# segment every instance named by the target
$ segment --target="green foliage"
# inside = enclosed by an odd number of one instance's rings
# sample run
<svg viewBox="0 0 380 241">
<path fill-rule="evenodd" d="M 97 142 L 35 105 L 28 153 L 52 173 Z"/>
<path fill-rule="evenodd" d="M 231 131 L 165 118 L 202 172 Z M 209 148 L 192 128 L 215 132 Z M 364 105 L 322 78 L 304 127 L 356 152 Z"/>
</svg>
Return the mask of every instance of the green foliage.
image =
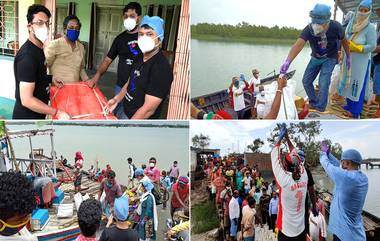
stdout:
<svg viewBox="0 0 380 241">
<path fill-rule="evenodd" d="M 251 150 L 254 153 L 261 153 L 260 148 L 264 145 L 264 141 L 259 138 L 258 138 L 254 140 L 253 143 L 248 145 L 247 148 Z"/>
<path fill-rule="evenodd" d="M 210 143 L 210 139 L 209 136 L 203 135 L 201 132 L 199 135 L 195 135 L 192 139 L 193 146 L 197 148 L 202 148 L 202 149 L 207 147 L 207 145 L 208 147 Z"/>
<path fill-rule="evenodd" d="M 305 160 L 306 165 L 311 166 L 315 166 L 319 163 L 320 149 L 321 141 L 317 141 L 316 137 L 320 135 L 322 131 L 321 125 L 319 121 L 309 121 L 311 122 L 306 122 L 290 123 L 287 127 L 289 137 L 294 144 L 296 148 L 303 150 L 305 154 Z M 331 147 L 331 153 L 338 158 L 340 158 L 342 151 L 342 146 L 338 143 L 334 143 L 328 139 L 327 140 Z M 273 146 L 278 138 L 280 126 L 282 124 L 278 123 L 274 130 L 272 131 L 270 137 L 266 140 Z"/>
<path fill-rule="evenodd" d="M 191 26 L 191 34 L 196 36 L 197 35 L 213 35 L 218 36 L 224 38 L 231 39 L 244 37 L 253 38 L 267 38 L 283 40 L 284 39 L 290 39 L 294 40 L 298 38 L 301 31 L 297 29 L 293 28 L 285 27 L 278 27 L 277 25 L 273 27 L 259 26 L 255 25 L 251 25 L 246 22 L 242 22 L 236 25 L 221 24 L 201 23 L 196 24 Z"/>
<path fill-rule="evenodd" d="M 191 210 L 191 220 L 192 226 L 191 231 L 194 235 L 195 234 L 203 233 L 218 227 L 218 219 L 216 207 L 214 203 L 210 200 L 207 201 L 203 203 L 193 205 L 192 209 Z"/>
</svg>

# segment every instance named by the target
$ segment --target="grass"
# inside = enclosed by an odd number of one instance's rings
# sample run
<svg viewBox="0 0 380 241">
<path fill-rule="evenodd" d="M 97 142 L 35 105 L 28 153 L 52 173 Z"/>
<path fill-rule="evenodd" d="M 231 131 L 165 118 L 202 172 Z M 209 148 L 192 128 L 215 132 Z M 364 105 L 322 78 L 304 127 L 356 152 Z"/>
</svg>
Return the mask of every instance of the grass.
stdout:
<svg viewBox="0 0 380 241">
<path fill-rule="evenodd" d="M 237 36 L 232 38 L 230 37 L 223 37 L 215 35 L 200 34 L 196 34 L 192 33 L 191 36 L 192 39 L 202 40 L 206 41 L 210 41 L 231 42 L 236 42 L 245 43 L 256 44 L 277 45 L 292 45 L 297 40 L 295 39 L 287 39 L 267 38 L 259 38 L 243 37 Z"/>
<path fill-rule="evenodd" d="M 209 200 L 208 201 L 201 203 L 193 205 L 192 209 L 191 210 L 191 219 L 192 227 L 191 232 L 195 234 L 203 233 L 218 227 L 220 225 L 219 224 L 216 207 L 214 203 Z"/>
</svg>

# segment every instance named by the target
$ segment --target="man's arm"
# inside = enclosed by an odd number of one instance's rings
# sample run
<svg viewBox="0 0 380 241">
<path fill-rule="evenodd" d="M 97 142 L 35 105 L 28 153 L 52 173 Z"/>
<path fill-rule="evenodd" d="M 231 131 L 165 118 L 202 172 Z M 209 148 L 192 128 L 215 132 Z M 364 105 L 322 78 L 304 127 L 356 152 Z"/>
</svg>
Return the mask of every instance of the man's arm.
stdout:
<svg viewBox="0 0 380 241">
<path fill-rule="evenodd" d="M 301 52 L 304 47 L 306 43 L 306 41 L 304 39 L 300 38 L 298 38 L 294 45 L 292 47 L 288 54 L 287 59 L 291 62 L 295 59 L 297 55 Z"/>
<path fill-rule="evenodd" d="M 331 154 L 328 156 L 325 152 L 321 152 L 320 155 L 320 162 L 322 166 L 326 172 L 335 183 L 342 178 L 339 177 L 343 177 L 344 170 L 340 170 L 342 169 L 338 166 L 334 165 L 334 164 L 329 158 L 330 156 L 334 156 Z"/>
<path fill-rule="evenodd" d="M 281 103 L 281 98 L 283 93 L 283 89 L 284 89 L 287 83 L 287 80 L 284 78 L 279 78 L 277 82 L 278 82 L 278 84 L 276 94 L 272 104 L 270 112 L 266 115 L 264 119 L 276 119 L 278 115 L 280 109 Z"/>
<path fill-rule="evenodd" d="M 80 77 L 82 81 L 87 81 L 89 78 L 85 70 L 85 62 L 84 55 L 85 57 L 84 48 L 83 50 L 83 58 L 81 64 Z"/>
<path fill-rule="evenodd" d="M 35 83 L 33 82 L 20 82 L 19 86 L 20 88 L 20 94 L 21 104 L 25 107 L 35 112 L 52 116 L 56 114 L 57 110 L 49 106 L 37 98 L 33 95 L 35 87 Z"/>
<path fill-rule="evenodd" d="M 107 56 L 106 56 L 99 67 L 95 75 L 90 79 L 88 79 L 87 84 L 91 87 L 95 87 L 93 86 L 97 85 L 97 84 L 101 77 L 107 70 L 109 66 L 112 62 L 113 60 Z"/>
<path fill-rule="evenodd" d="M 280 145 L 278 142 L 273 149 L 271 155 L 271 159 L 273 172 L 276 179 L 278 183 L 281 187 L 284 187 L 285 185 L 290 183 L 292 178 L 282 167 L 280 163 Z"/>
<path fill-rule="evenodd" d="M 350 56 L 349 42 L 345 37 L 342 41 L 342 46 L 347 56 Z"/>
<path fill-rule="evenodd" d="M 145 96 L 145 100 L 143 106 L 138 109 L 131 119 L 147 119 L 154 114 L 156 110 L 162 101 L 162 99 L 151 95 L 147 95 L 147 93 Z"/>
</svg>

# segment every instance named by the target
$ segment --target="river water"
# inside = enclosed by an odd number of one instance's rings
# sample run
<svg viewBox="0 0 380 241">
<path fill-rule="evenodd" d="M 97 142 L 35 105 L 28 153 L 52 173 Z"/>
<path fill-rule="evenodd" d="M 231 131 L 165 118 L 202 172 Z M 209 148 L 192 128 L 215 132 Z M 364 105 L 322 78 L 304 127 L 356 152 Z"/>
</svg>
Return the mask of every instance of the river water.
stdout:
<svg viewBox="0 0 380 241">
<path fill-rule="evenodd" d="M 233 42 L 227 42 L 207 41 L 191 39 L 191 96 L 195 97 L 228 88 L 233 76 L 239 76 L 242 72 L 248 79 L 252 77 L 251 73 L 252 69 L 259 69 L 261 78 L 265 78 L 267 74 L 275 70 L 278 74 L 281 65 L 286 58 L 292 44 L 285 45 L 261 44 L 252 44 Z M 297 83 L 296 94 L 300 96 L 306 96 L 302 84 L 302 77 L 310 58 L 311 49 L 306 45 L 305 47 L 293 62 L 289 70 L 295 69 L 296 73 L 293 78 Z"/>
<path fill-rule="evenodd" d="M 127 158 L 132 157 L 136 166 L 141 168 L 141 164 L 148 164 L 149 157 L 156 157 L 158 168 L 168 170 L 173 161 L 177 160 L 179 164 L 181 174 L 186 175 L 189 169 L 189 128 L 147 127 L 122 127 L 100 126 L 70 126 L 54 125 L 55 132 L 54 134 L 55 148 L 58 159 L 62 154 L 72 165 L 74 162 L 75 151 L 81 151 L 84 158 L 84 170 L 89 169 L 91 165 L 95 165 L 95 160 L 99 159 L 99 168 L 104 169 L 106 164 L 110 164 L 113 170 L 115 170 L 117 180 L 122 184 L 127 184 Z M 16 157 L 21 158 L 27 158 L 30 152 L 29 143 L 28 138 L 12 139 Z M 50 140 L 49 136 L 37 136 L 32 138 L 33 148 L 44 148 L 44 154 L 49 156 L 50 150 Z M 37 129 L 38 127 L 34 124 L 19 125 L 9 124 L 6 126 L 11 130 L 16 130 Z M 51 128 L 50 124 L 39 128 L 44 129 Z M 173 122 L 173 124 L 180 123 L 184 124 L 187 122 Z"/>
</svg>

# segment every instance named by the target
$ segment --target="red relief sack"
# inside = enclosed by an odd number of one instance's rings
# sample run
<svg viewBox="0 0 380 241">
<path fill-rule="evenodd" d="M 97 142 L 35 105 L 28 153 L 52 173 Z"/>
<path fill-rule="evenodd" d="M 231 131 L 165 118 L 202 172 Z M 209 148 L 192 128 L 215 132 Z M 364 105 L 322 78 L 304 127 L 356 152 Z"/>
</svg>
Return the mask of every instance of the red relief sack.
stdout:
<svg viewBox="0 0 380 241">
<path fill-rule="evenodd" d="M 118 119 L 111 113 L 106 113 L 105 108 L 107 101 L 105 97 L 102 93 L 99 88 L 91 88 L 87 86 L 84 82 L 78 82 L 80 83 L 66 84 L 62 88 L 52 87 L 50 89 L 50 95 L 51 107 L 64 111 L 70 115 L 73 120 L 78 119 L 102 119 L 111 120 Z M 57 119 L 57 116 L 53 116 L 52 119 Z"/>
</svg>

